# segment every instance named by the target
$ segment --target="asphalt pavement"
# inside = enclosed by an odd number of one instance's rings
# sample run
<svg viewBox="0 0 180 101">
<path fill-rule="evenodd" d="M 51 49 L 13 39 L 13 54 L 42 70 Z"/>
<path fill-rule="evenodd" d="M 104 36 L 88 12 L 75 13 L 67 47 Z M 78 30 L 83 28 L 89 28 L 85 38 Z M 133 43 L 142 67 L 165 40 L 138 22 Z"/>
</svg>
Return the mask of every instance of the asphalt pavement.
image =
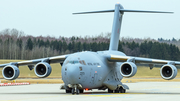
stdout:
<svg viewBox="0 0 180 101">
<path fill-rule="evenodd" d="M 78 95 L 66 94 L 64 90 L 60 90 L 60 86 L 63 84 L 32 84 L 28 85 L 10 86 L 4 86 L 0 87 L 0 101 L 10 101 L 8 100 L 15 101 L 110 101 L 114 100 L 125 101 L 169 101 L 173 100 L 177 101 L 180 100 L 180 82 L 140 82 L 136 83 L 126 83 L 126 85 L 128 85 L 130 89 L 125 93 L 124 94 L 120 93 L 107 93 L 107 90 L 103 91 L 104 90 L 100 90 L 84 91 L 84 93 Z"/>
</svg>

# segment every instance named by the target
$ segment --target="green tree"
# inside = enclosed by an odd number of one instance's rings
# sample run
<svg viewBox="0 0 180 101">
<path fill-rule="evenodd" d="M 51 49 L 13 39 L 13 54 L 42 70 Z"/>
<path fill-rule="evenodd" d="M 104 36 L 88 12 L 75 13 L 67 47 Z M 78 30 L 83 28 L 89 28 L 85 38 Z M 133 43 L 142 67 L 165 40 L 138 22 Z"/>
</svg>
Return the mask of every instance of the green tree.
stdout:
<svg viewBox="0 0 180 101">
<path fill-rule="evenodd" d="M 82 51 L 83 47 L 81 44 L 81 42 L 78 42 L 76 43 L 77 51 Z"/>
<path fill-rule="evenodd" d="M 49 47 L 50 45 L 50 43 L 48 39 L 47 39 L 45 43 L 44 42 L 45 46 L 45 47 Z"/>
<path fill-rule="evenodd" d="M 30 37 L 27 41 L 26 45 L 26 49 L 31 50 L 33 49 L 33 43 Z"/>
<path fill-rule="evenodd" d="M 44 46 L 44 42 L 45 41 L 41 40 L 39 42 L 39 47 L 40 47 Z"/>
<path fill-rule="evenodd" d="M 17 42 L 16 43 L 20 49 L 21 51 L 22 47 L 22 39 L 17 39 Z"/>
<path fill-rule="evenodd" d="M 118 51 L 123 51 L 122 44 L 119 40 Z"/>
<path fill-rule="evenodd" d="M 98 46 L 96 42 L 93 42 L 91 45 L 91 46 L 92 51 L 96 51 L 94 52 L 98 51 Z"/>
<path fill-rule="evenodd" d="M 98 51 L 102 51 L 103 49 L 103 45 L 100 41 L 98 44 Z"/>
<path fill-rule="evenodd" d="M 66 42 L 64 40 L 62 44 L 61 47 L 62 45 L 61 49 L 64 51 L 66 51 L 68 48 L 68 46 Z"/>
<path fill-rule="evenodd" d="M 72 49 L 72 45 L 71 41 L 68 45 L 68 49 L 71 53 Z"/>
<path fill-rule="evenodd" d="M 83 44 L 83 49 L 84 51 L 88 50 L 87 47 L 87 43 L 85 41 Z"/>
</svg>

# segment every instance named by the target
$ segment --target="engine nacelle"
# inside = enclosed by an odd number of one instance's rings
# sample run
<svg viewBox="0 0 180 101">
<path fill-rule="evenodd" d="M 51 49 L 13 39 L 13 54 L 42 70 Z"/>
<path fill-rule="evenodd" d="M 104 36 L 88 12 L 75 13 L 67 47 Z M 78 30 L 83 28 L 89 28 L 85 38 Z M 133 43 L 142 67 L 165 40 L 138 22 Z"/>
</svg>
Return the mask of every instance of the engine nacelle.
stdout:
<svg viewBox="0 0 180 101">
<path fill-rule="evenodd" d="M 2 71 L 2 74 L 4 78 L 8 80 L 12 80 L 16 79 L 19 75 L 20 72 L 18 67 L 14 65 L 8 65 L 4 67 Z"/>
<path fill-rule="evenodd" d="M 137 66 L 132 62 L 125 62 L 121 64 L 120 68 L 120 72 L 123 77 L 131 77 L 135 75 L 137 71 Z"/>
<path fill-rule="evenodd" d="M 52 69 L 50 65 L 51 64 L 49 64 L 45 62 L 41 62 L 35 65 L 37 66 L 34 67 L 34 71 L 37 77 L 43 78 L 49 76 L 51 73 Z"/>
<path fill-rule="evenodd" d="M 174 65 L 166 64 L 167 65 L 163 65 L 160 70 L 161 77 L 164 79 L 169 80 L 174 79 L 176 77 L 177 73 L 177 69 Z"/>
</svg>

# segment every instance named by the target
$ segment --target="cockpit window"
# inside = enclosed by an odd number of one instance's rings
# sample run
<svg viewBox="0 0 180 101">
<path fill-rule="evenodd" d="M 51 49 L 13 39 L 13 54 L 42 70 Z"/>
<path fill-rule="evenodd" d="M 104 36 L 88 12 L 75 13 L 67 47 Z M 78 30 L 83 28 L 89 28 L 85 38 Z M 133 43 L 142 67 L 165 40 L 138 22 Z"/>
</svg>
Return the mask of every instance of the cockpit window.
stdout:
<svg viewBox="0 0 180 101">
<path fill-rule="evenodd" d="M 86 64 L 84 60 L 83 59 L 82 61 L 85 66 Z"/>
<path fill-rule="evenodd" d="M 74 64 L 79 63 L 79 61 L 69 61 L 69 63 Z"/>
<path fill-rule="evenodd" d="M 67 61 L 67 63 L 74 64 L 81 63 L 79 64 L 86 65 L 85 61 L 83 60 L 79 60 L 81 61 Z"/>
<path fill-rule="evenodd" d="M 85 61 L 83 60 L 82 60 L 78 62 L 80 62 L 80 64 L 86 65 Z"/>
<path fill-rule="evenodd" d="M 67 62 L 65 64 L 69 63 L 69 61 L 65 61 Z"/>
</svg>

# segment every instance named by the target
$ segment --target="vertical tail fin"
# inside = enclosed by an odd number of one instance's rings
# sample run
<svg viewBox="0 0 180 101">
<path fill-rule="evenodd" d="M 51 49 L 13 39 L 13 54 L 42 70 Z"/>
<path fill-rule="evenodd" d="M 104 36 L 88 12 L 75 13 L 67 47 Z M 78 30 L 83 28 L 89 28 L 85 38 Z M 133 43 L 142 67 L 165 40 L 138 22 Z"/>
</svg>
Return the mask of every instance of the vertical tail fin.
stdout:
<svg viewBox="0 0 180 101">
<path fill-rule="evenodd" d="M 114 17 L 112 29 L 110 43 L 109 50 L 118 50 L 119 39 L 121 27 L 122 20 L 123 14 L 124 13 L 120 11 L 120 9 L 124 9 L 123 6 L 119 5 L 121 4 L 116 4 L 115 6 Z"/>
<path fill-rule="evenodd" d="M 174 13 L 172 12 L 155 11 L 151 11 L 137 10 L 130 10 L 124 9 L 122 5 L 118 3 L 115 5 L 115 9 L 113 10 L 96 11 L 89 12 L 85 12 L 73 13 L 74 14 L 82 14 L 97 13 L 103 13 L 110 12 L 114 12 L 114 18 L 113 23 L 111 36 L 109 50 L 112 50 L 117 51 L 118 49 L 119 39 L 121 28 L 122 19 L 124 12 L 133 12 L 148 13 Z"/>
</svg>

